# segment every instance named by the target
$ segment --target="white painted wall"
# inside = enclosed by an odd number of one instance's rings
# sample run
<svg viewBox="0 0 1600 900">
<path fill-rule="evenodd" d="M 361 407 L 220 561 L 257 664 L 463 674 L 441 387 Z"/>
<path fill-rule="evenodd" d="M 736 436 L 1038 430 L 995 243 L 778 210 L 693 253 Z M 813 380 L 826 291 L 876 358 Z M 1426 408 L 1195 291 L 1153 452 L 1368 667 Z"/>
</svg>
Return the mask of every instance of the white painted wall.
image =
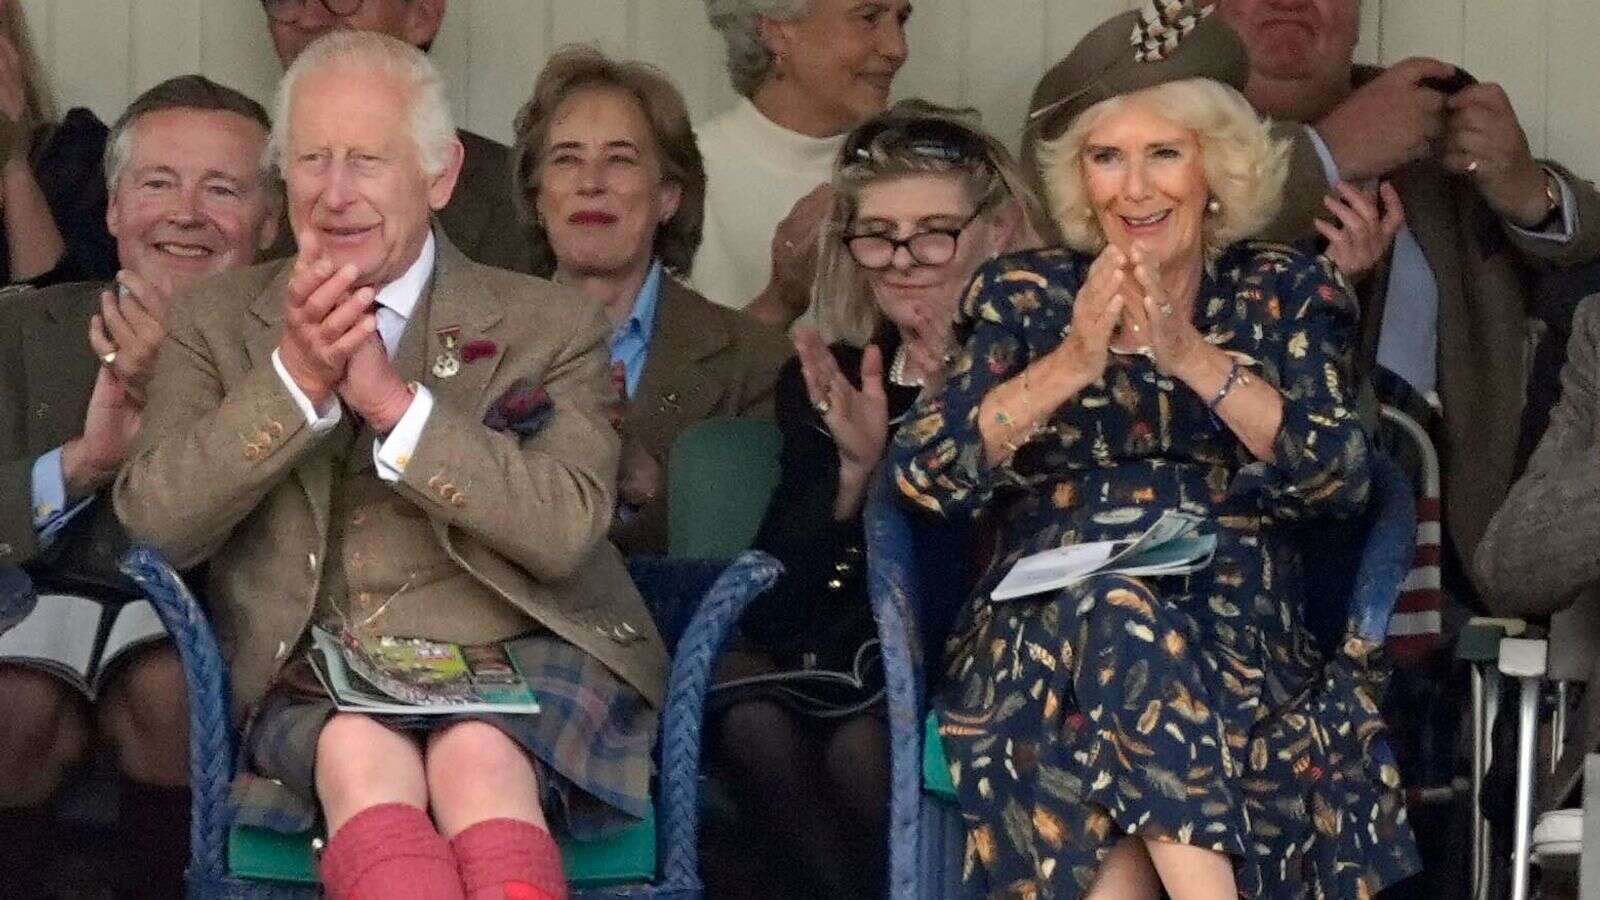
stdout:
<svg viewBox="0 0 1600 900">
<path fill-rule="evenodd" d="M 1566 161 L 1587 177 L 1600 179 L 1600 41 L 1600 0 L 1365 0 L 1361 59 L 1386 63 L 1422 53 L 1461 63 L 1481 78 L 1506 85 L 1536 152 Z M 724 108 L 734 96 L 723 73 L 721 43 L 706 23 L 702 0 L 453 0 L 434 53 L 449 77 L 457 113 L 464 126 L 504 140 L 511 120 L 549 51 L 568 42 L 596 42 L 609 52 L 650 60 L 675 76 L 697 118 Z M 269 97 L 279 69 L 268 43 L 264 16 L 257 0 L 19 0 L 28 14 L 59 105 L 88 105 L 108 121 L 138 92 L 170 75 L 198 71 L 262 99 Z M 1061 57 L 1088 28 L 1136 0 L 919 0 L 910 27 L 911 58 L 897 81 L 897 93 L 981 109 L 989 126 L 1007 137 L 1018 133 L 1031 87 L 1044 68 Z"/>
</svg>

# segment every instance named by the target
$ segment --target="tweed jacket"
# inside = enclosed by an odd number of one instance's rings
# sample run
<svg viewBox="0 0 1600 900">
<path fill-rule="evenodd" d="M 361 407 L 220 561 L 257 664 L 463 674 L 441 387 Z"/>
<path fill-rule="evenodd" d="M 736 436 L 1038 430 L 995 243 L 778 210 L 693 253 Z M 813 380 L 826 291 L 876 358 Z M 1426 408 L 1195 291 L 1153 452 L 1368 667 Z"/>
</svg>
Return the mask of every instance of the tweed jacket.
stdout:
<svg viewBox="0 0 1600 900">
<path fill-rule="evenodd" d="M 662 280 L 651 343 L 639 385 L 621 425 L 624 436 L 639 442 L 664 468 L 676 437 L 691 424 L 715 416 L 771 418 L 774 386 L 779 368 L 793 351 L 785 335 L 740 312 L 713 303 L 669 276 Z M 636 517 L 612 528 L 612 540 L 626 554 L 667 552 L 667 500 L 664 496 L 642 508 Z"/>
<path fill-rule="evenodd" d="M 1586 299 L 1576 311 L 1567 362 L 1561 374 L 1562 396 L 1552 411 L 1549 425 L 1527 467 L 1491 521 L 1474 559 L 1477 574 L 1497 612 L 1513 615 L 1546 616 L 1571 603 L 1575 595 L 1586 589 L 1600 589 L 1600 294 Z"/>
<path fill-rule="evenodd" d="M 1491 607 L 1499 614 L 1540 617 L 1560 613 L 1552 622 L 1552 677 L 1567 679 L 1586 677 L 1592 686 L 1600 679 L 1600 660 L 1590 649 L 1600 637 L 1600 295 L 1585 299 L 1575 314 L 1567 361 L 1561 373 L 1561 398 L 1552 410 L 1549 424 L 1525 470 L 1488 526 L 1474 560 L 1478 580 L 1485 586 Z M 1600 690 L 1589 690 L 1576 729 L 1555 771 L 1541 780 L 1541 808 L 1560 806 L 1579 782 L 1584 756 L 1600 744 Z"/>
<path fill-rule="evenodd" d="M 485 265 L 517 272 L 547 276 L 549 272 L 535 272 L 535 260 L 530 239 L 513 200 L 510 149 L 505 145 L 466 130 L 457 130 L 464 149 L 463 167 L 450 201 L 437 215 L 437 222 L 445 234 L 468 258 Z M 295 237 L 285 209 L 275 244 L 263 259 L 276 259 L 291 256 L 295 251 Z"/>
<path fill-rule="evenodd" d="M 1404 167 L 1388 176 L 1402 199 L 1407 222 L 1438 280 L 1440 306 L 1438 334 L 1438 390 L 1443 407 L 1444 433 L 1440 447 L 1444 532 L 1464 563 L 1468 562 L 1510 485 L 1514 471 L 1526 382 L 1527 318 L 1540 268 L 1574 265 L 1600 258 L 1600 192 L 1557 163 L 1540 162 L 1562 177 L 1574 196 L 1577 233 L 1565 244 L 1531 237 L 1510 226 L 1490 209 L 1469 178 L 1455 175 L 1430 158 Z M 1266 232 L 1277 240 L 1300 240 L 1315 237 L 1310 222 L 1323 210 L 1321 200 L 1330 190 L 1319 159 L 1303 128 L 1276 132 L 1294 140 L 1283 211 Z M 1359 360 L 1367 372 L 1374 363 L 1388 285 L 1387 257 L 1357 288 L 1363 319 Z M 1358 70 L 1357 83 L 1373 78 L 1378 70 Z"/>
<path fill-rule="evenodd" d="M 91 316 L 99 310 L 102 283 L 75 283 L 19 293 L 0 301 L 0 564 L 44 564 L 33 525 L 32 468 L 36 457 L 80 435 L 99 365 L 87 339 Z M 105 497 L 78 515 L 58 539 L 57 550 L 63 550 L 62 541 L 74 544 L 62 559 L 75 558 L 104 576 L 115 572 L 115 561 L 126 541 Z M 83 558 L 83 553 L 93 550 L 94 559 Z"/>
<path fill-rule="evenodd" d="M 435 273 L 418 307 L 427 318 L 407 324 L 407 337 L 424 328 L 427 352 L 405 376 L 423 383 L 435 397 L 433 410 L 395 490 L 425 518 L 447 557 L 467 575 L 530 619 L 593 656 L 654 704 L 663 697 L 667 658 L 653 622 L 605 533 L 612 516 L 619 441 L 602 410 L 609 393 L 607 327 L 596 304 L 545 281 L 472 263 L 434 229 L 439 247 Z M 339 483 L 326 435 L 315 435 L 270 361 L 282 333 L 283 291 L 293 263 L 278 261 L 217 278 L 177 301 L 150 394 L 142 438 L 114 485 L 115 508 L 132 536 L 162 549 L 181 567 L 209 558 L 208 601 L 232 669 L 236 712 L 242 713 L 261 698 L 311 623 L 330 547 L 330 511 Z M 554 415 L 531 437 L 490 430 L 483 415 L 519 379 L 548 389 Z M 449 633 L 430 636 L 465 642 L 501 639 L 464 609 L 432 611 Z M 490 350 L 485 358 L 463 359 L 454 375 L 437 376 L 424 360 L 437 360 L 450 334 Z M 381 519 L 363 527 L 394 530 L 396 538 L 416 531 Z"/>
</svg>

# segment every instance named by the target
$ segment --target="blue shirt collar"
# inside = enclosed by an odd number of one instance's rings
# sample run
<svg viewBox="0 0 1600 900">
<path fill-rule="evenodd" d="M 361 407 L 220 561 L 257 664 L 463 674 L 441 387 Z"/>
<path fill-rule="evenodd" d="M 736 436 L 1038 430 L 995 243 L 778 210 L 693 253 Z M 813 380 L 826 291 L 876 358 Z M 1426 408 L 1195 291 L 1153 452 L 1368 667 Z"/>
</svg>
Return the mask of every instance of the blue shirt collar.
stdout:
<svg viewBox="0 0 1600 900">
<path fill-rule="evenodd" d="M 629 318 L 618 327 L 616 338 L 620 338 L 626 335 L 636 335 L 647 347 L 652 337 L 656 318 L 655 313 L 658 302 L 664 267 L 659 259 L 655 259 L 637 295 Z"/>
</svg>

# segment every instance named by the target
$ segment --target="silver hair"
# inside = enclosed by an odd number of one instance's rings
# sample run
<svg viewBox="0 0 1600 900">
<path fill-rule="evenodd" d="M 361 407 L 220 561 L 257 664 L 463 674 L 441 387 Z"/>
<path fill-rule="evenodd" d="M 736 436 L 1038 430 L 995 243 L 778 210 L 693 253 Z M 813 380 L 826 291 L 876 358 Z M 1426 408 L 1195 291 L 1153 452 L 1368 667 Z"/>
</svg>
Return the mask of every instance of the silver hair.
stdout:
<svg viewBox="0 0 1600 900">
<path fill-rule="evenodd" d="M 721 34 L 727 49 L 726 63 L 731 82 L 738 93 L 749 98 L 769 76 L 775 63 L 775 57 L 761 36 L 761 23 L 764 19 L 785 22 L 801 19 L 810 12 L 814 0 L 706 0 L 708 17 L 711 25 Z"/>
<path fill-rule="evenodd" d="M 423 170 L 430 177 L 440 174 L 449 164 L 457 134 L 440 72 L 427 55 L 412 45 L 380 33 L 355 30 L 334 30 L 317 39 L 298 55 L 280 81 L 274 100 L 273 126 L 266 153 L 286 173 L 291 107 L 296 85 L 306 75 L 328 69 L 351 68 L 383 72 L 401 80 L 409 89 L 411 131 Z"/>
</svg>

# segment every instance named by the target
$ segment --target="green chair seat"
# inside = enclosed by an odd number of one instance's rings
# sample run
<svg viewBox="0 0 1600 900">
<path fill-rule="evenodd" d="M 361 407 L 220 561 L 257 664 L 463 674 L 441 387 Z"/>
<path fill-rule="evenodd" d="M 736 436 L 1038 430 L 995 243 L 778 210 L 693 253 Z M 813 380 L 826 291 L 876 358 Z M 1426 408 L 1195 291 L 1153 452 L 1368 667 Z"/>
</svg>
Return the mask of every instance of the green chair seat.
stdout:
<svg viewBox="0 0 1600 900">
<path fill-rule="evenodd" d="M 614 836 L 594 841 L 579 841 L 563 837 L 558 840 L 565 874 L 570 886 L 576 889 L 584 889 L 650 883 L 656 876 L 656 829 L 655 814 L 653 809 L 641 823 Z M 322 836 L 321 830 L 296 834 L 285 834 L 261 828 L 235 825 L 230 831 L 228 852 L 230 870 L 237 876 L 253 879 L 300 883 L 316 883 L 318 878 L 312 842 Z"/>
<path fill-rule="evenodd" d="M 922 761 L 924 788 L 925 792 L 951 803 L 956 803 L 956 792 L 939 732 L 936 713 L 930 711 L 926 718 Z"/>
<path fill-rule="evenodd" d="M 718 418 L 701 421 L 679 434 L 670 451 L 668 469 L 668 556 L 693 559 L 728 559 L 751 546 L 779 477 L 779 456 L 783 437 L 774 422 L 749 419 Z"/>
</svg>

